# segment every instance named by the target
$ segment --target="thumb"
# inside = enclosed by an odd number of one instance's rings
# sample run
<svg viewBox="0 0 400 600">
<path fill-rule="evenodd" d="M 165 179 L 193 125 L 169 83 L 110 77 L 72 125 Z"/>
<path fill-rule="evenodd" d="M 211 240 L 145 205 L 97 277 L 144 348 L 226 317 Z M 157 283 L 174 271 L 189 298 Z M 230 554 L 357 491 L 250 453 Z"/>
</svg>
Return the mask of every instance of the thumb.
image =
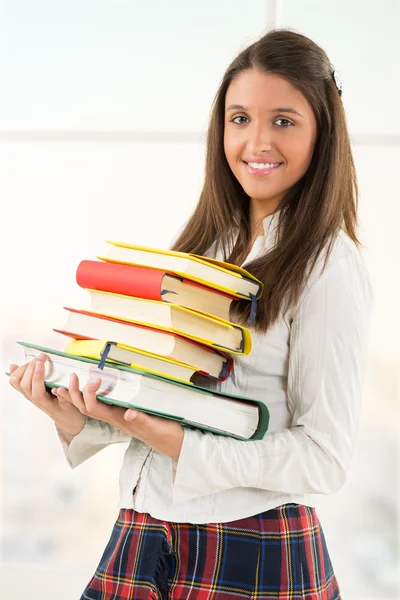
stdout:
<svg viewBox="0 0 400 600">
<path fill-rule="evenodd" d="M 129 422 L 134 420 L 139 423 L 142 423 L 145 416 L 143 413 L 139 413 L 139 412 L 133 409 L 128 409 L 124 414 L 124 419 Z"/>
</svg>

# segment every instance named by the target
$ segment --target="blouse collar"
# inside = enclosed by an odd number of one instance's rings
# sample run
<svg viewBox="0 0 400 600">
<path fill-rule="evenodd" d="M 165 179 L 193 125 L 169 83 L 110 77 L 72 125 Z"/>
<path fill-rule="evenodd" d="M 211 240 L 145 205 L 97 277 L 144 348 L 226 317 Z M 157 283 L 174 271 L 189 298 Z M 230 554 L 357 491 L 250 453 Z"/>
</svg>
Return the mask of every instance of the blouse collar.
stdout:
<svg viewBox="0 0 400 600">
<path fill-rule="evenodd" d="M 279 211 L 275 211 L 275 212 L 263 218 L 263 228 L 264 234 L 256 238 L 250 251 L 245 260 L 242 264 L 248 263 L 264 254 L 266 252 L 272 249 L 275 244 L 277 227 L 279 222 Z"/>
<path fill-rule="evenodd" d="M 273 234 L 276 230 L 279 222 L 279 215 L 281 211 L 282 210 L 278 210 L 273 213 L 263 218 L 263 225 L 264 235 L 266 238 Z"/>
</svg>

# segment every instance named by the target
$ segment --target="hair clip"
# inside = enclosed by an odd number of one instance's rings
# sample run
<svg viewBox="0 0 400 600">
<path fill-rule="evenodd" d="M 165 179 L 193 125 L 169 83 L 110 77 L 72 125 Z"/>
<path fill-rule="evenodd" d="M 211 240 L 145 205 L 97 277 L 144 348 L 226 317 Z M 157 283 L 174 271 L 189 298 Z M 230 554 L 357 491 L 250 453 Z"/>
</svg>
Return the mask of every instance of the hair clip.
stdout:
<svg viewBox="0 0 400 600">
<path fill-rule="evenodd" d="M 340 96 L 342 95 L 342 82 L 339 75 L 338 71 L 335 68 L 332 72 L 332 79 L 333 79 L 338 91 Z"/>
</svg>

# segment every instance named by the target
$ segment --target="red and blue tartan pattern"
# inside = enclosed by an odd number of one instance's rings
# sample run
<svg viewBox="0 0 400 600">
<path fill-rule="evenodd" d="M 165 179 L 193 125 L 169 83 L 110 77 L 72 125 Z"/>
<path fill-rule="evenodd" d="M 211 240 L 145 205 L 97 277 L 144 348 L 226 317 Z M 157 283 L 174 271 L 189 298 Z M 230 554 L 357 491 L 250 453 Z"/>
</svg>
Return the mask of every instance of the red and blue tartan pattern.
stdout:
<svg viewBox="0 0 400 600">
<path fill-rule="evenodd" d="M 231 522 L 206 524 L 168 523 L 130 509 L 121 509 L 110 538 L 94 576 L 81 596 L 81 600 L 233 600 L 237 598 L 264 600 L 340 600 L 340 592 L 327 549 L 324 535 L 314 508 L 295 504 L 286 504 L 257 515 Z"/>
</svg>

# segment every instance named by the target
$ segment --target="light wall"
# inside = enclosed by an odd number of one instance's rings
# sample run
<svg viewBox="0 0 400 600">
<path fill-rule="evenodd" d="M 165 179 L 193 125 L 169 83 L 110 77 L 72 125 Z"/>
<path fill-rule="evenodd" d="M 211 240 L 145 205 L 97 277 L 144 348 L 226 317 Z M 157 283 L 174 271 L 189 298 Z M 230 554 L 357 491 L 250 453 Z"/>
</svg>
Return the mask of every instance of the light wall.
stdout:
<svg viewBox="0 0 400 600">
<path fill-rule="evenodd" d="M 2 222 L 0 240 L 2 285 L 0 323 L 0 359 L 3 373 L 11 362 L 23 360 L 15 341 L 22 339 L 62 348 L 65 341 L 51 330 L 64 322 L 63 306 L 88 307 L 87 295 L 74 283 L 77 262 L 100 254 L 106 237 L 167 248 L 197 203 L 204 173 L 204 140 L 209 110 L 222 73 L 235 54 L 273 25 L 288 26 L 310 36 L 327 51 L 343 82 L 343 101 L 346 108 L 360 184 L 360 234 L 376 294 L 363 415 L 357 450 L 348 482 L 338 495 L 322 499 L 319 514 L 344 598 L 355 600 L 393 600 L 398 597 L 396 574 L 398 554 L 398 385 L 399 227 L 400 217 L 397 178 L 400 155 L 400 84 L 396 57 L 400 56 L 400 3 L 395 0 L 346 1 L 286 0 L 281 3 L 263 0 L 201 0 L 161 2 L 72 0 L 68 2 L 5 0 L 0 5 L 0 189 Z M 0 468 L 1 480 L 0 559 L 0 596 L 18 598 L 53 598 L 55 585 L 59 600 L 77 598 L 97 564 L 117 514 L 119 468 L 124 447 L 110 447 L 72 472 L 67 466 L 50 420 L 11 389 L 6 376 L 0 382 Z"/>
</svg>

